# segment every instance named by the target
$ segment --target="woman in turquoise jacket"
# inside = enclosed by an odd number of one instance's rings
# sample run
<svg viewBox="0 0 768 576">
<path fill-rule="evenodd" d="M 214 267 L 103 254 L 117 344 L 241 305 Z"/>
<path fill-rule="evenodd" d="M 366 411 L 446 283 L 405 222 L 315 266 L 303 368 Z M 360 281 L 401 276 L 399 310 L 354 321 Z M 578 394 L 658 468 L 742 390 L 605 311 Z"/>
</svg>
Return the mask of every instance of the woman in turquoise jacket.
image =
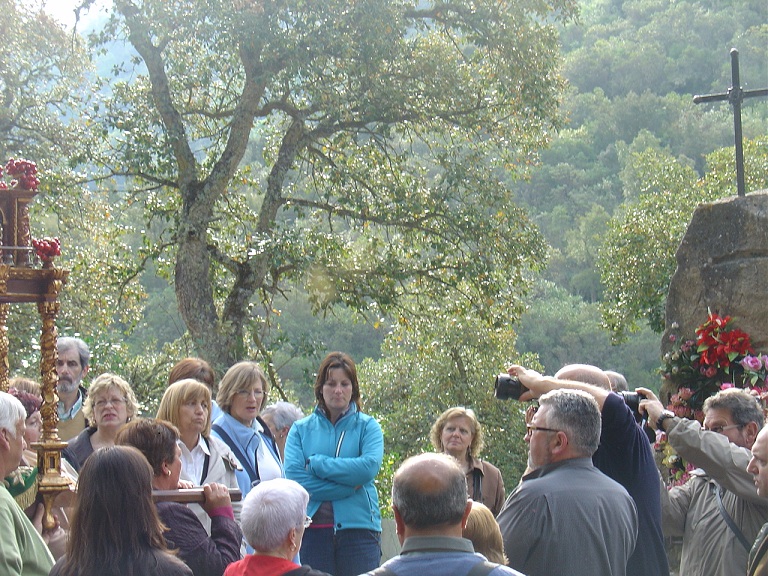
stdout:
<svg viewBox="0 0 768 576">
<path fill-rule="evenodd" d="M 311 494 L 307 511 L 313 522 L 305 533 L 300 553 L 302 562 L 334 576 L 356 576 L 377 568 L 381 558 L 381 522 L 377 492 L 374 482 L 383 461 L 383 434 L 377 420 L 360 412 L 360 394 L 355 363 L 346 353 L 333 352 L 324 359 L 319 368 L 314 388 L 317 405 L 313 414 L 293 424 L 289 432 L 285 450 L 285 469 L 287 477 L 300 483 Z"/>
</svg>

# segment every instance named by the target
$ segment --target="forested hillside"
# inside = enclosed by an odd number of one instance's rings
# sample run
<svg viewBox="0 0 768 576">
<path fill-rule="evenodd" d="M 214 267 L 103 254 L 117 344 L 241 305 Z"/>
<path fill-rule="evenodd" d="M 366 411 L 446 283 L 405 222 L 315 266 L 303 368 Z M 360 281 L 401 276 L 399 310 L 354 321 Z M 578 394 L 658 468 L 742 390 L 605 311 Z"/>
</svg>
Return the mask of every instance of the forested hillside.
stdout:
<svg viewBox="0 0 768 576">
<path fill-rule="evenodd" d="M 603 300 L 604 290 L 597 264 L 601 248 L 608 236 L 611 217 L 619 217 L 635 202 L 649 183 L 642 180 L 638 154 L 651 150 L 702 177 L 707 172 L 706 156 L 719 148 L 733 146 L 732 108 L 727 104 L 694 105 L 693 94 L 724 93 L 731 84 L 730 49 L 735 46 L 740 52 L 742 88 L 746 89 L 768 87 L 768 6 L 762 2 L 672 2 L 661 0 L 625 1 L 582 1 L 580 23 L 566 25 L 561 32 L 565 74 L 570 84 L 562 102 L 569 121 L 542 156 L 542 165 L 534 169 L 530 181 L 518 188 L 519 200 L 531 213 L 553 249 L 544 277 L 580 299 L 569 299 L 547 287 L 538 291 L 530 313 L 521 321 L 519 347 L 540 353 L 547 370 L 556 370 L 562 362 L 583 359 L 614 363 L 617 370 L 630 372 L 636 381 L 651 370 L 658 360 L 648 346 L 655 345 L 644 318 L 639 318 L 637 336 L 621 325 L 621 337 L 630 337 L 625 346 L 614 348 L 610 356 L 600 350 L 608 344 L 609 333 L 583 333 L 589 325 L 594 331 L 601 321 L 596 304 Z M 768 102 L 756 98 L 743 102 L 744 138 L 763 138 L 763 156 L 768 132 Z M 610 251 L 604 257 L 609 267 L 612 259 Z M 764 168 L 757 178 L 765 178 Z"/>
</svg>

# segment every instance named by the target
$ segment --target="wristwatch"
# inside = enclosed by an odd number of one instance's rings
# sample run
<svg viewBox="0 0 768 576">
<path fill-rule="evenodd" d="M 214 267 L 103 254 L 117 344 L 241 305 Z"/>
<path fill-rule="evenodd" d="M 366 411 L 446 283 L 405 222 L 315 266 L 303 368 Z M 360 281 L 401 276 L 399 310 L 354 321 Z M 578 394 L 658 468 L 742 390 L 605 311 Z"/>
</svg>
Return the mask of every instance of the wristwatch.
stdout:
<svg viewBox="0 0 768 576">
<path fill-rule="evenodd" d="M 656 422 L 656 429 L 665 432 L 663 424 L 665 420 L 676 417 L 672 411 L 668 410 L 663 410 Z"/>
</svg>

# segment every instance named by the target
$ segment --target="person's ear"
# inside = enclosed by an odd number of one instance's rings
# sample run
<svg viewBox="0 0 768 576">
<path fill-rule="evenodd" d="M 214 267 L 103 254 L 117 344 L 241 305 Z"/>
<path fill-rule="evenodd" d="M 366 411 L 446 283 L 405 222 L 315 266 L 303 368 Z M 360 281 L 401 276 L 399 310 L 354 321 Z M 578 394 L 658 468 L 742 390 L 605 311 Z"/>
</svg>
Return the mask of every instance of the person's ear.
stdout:
<svg viewBox="0 0 768 576">
<path fill-rule="evenodd" d="M 405 525 L 402 517 L 397 507 L 393 504 L 392 506 L 395 520 L 396 529 L 396 533 L 401 544 L 401 546 L 404 540 L 405 529 Z"/>
<path fill-rule="evenodd" d="M 8 450 L 10 446 L 9 435 L 9 431 L 6 429 L 0 429 L 0 449 L 4 450 Z"/>
<path fill-rule="evenodd" d="M 744 433 L 747 447 L 751 447 L 754 443 L 760 431 L 760 429 L 757 423 L 753 421 L 751 421 L 744 426 Z"/>
<path fill-rule="evenodd" d="M 462 532 L 465 528 L 472 508 L 472 500 L 468 499 L 467 502 L 463 516 L 461 522 Z"/>
<path fill-rule="evenodd" d="M 568 439 L 565 433 L 561 431 L 557 431 L 553 444 L 552 452 L 558 454 L 566 451 L 568 447 Z"/>
</svg>

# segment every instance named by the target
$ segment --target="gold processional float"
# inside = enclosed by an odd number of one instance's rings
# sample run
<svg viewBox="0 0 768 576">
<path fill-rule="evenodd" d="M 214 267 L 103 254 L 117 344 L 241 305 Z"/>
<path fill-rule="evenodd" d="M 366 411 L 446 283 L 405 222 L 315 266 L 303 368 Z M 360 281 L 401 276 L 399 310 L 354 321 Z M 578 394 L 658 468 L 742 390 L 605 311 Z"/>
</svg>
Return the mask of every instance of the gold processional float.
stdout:
<svg viewBox="0 0 768 576">
<path fill-rule="evenodd" d="M 55 528 L 57 520 L 51 512 L 56 499 L 61 493 L 74 491 L 73 481 L 61 471 L 61 451 L 68 445 L 58 437 L 57 387 L 58 379 L 56 370 L 57 350 L 57 331 L 55 323 L 60 307 L 58 298 L 70 271 L 54 266 L 53 257 L 60 255 L 59 239 L 35 240 L 31 238 L 29 220 L 29 205 L 37 193 L 36 167 L 32 162 L 9 160 L 5 172 L 15 177 L 10 187 L 0 180 L 0 224 L 2 228 L 2 244 L 0 248 L 0 391 L 9 391 L 9 342 L 7 332 L 7 321 L 11 304 L 36 303 L 42 322 L 40 344 L 41 357 L 40 362 L 43 431 L 39 442 L 30 445 L 38 454 L 38 494 L 42 497 L 45 509 L 43 528 L 47 530 Z M 202 502 L 204 498 L 202 486 L 189 489 L 153 491 L 154 501 L 170 500 L 183 503 Z M 237 489 L 230 489 L 232 502 L 241 501 L 241 492 Z"/>
<path fill-rule="evenodd" d="M 58 297 L 70 271 L 55 267 L 52 258 L 60 253 L 58 240 L 48 240 L 39 243 L 31 239 L 29 220 L 29 205 L 37 193 L 36 169 L 32 163 L 18 161 L 24 164 L 20 177 L 12 182 L 10 187 L 0 187 L 0 215 L 2 227 L 2 244 L 0 248 L 0 389 L 7 392 L 9 388 L 9 342 L 7 330 L 7 321 L 11 304 L 36 303 L 41 319 L 40 364 L 42 404 L 40 410 L 43 423 L 43 430 L 40 441 L 31 445 L 38 455 L 38 491 L 46 508 L 42 524 L 45 529 L 55 528 L 56 520 L 51 513 L 54 500 L 60 493 L 73 490 L 72 481 L 61 472 L 61 451 L 66 445 L 58 436 L 56 349 L 57 332 L 55 323 L 60 307 Z M 8 167 L 15 161 L 11 160 L 5 170 L 15 176 Z M 38 267 L 38 260 L 42 260 L 42 267 Z"/>
</svg>

